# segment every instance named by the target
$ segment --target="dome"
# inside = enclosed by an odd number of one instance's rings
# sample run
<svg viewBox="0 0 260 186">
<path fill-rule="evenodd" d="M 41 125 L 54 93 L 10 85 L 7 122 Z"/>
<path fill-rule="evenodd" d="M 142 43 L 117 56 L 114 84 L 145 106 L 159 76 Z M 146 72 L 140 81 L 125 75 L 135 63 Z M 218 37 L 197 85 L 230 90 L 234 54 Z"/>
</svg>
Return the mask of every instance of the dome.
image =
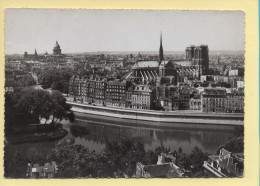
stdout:
<svg viewBox="0 0 260 186">
<path fill-rule="evenodd" d="M 61 55 L 61 49 L 57 41 L 56 42 L 56 43 L 53 50 L 53 54 L 56 55 Z"/>
<path fill-rule="evenodd" d="M 57 41 L 56 42 L 56 43 L 54 47 L 55 48 L 60 48 L 60 47 Z"/>
</svg>

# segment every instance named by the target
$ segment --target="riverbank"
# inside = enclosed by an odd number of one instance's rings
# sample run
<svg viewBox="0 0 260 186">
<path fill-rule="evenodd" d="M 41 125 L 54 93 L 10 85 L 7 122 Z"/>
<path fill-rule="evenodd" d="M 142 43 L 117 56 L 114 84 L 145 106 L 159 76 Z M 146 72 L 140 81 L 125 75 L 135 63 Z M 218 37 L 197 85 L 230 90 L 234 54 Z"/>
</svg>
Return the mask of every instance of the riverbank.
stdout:
<svg viewBox="0 0 260 186">
<path fill-rule="evenodd" d="M 154 122 L 155 125 L 171 125 L 172 123 L 187 124 L 196 124 L 219 125 L 243 125 L 244 121 L 244 114 L 242 113 L 237 114 L 233 113 L 205 113 L 197 111 L 162 111 L 142 110 L 138 110 L 122 108 L 117 108 L 98 106 L 89 105 L 77 102 L 67 101 L 68 104 L 72 106 L 72 111 L 80 113 L 90 114 L 109 117 L 139 121 L 149 121 Z"/>
<path fill-rule="evenodd" d="M 62 128 L 59 128 L 52 131 L 41 132 L 31 133 L 21 134 L 11 135 L 5 136 L 5 141 L 6 143 L 17 144 L 25 143 L 29 142 L 33 143 L 40 142 L 53 141 L 61 139 L 65 137 L 68 133 L 68 131 Z"/>
</svg>

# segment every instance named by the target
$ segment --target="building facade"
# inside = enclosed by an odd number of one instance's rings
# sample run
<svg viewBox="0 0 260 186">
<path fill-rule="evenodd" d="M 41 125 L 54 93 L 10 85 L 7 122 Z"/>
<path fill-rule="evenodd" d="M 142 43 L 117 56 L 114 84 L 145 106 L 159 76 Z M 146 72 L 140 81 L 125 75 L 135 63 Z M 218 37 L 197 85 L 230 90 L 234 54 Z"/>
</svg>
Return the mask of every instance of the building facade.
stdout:
<svg viewBox="0 0 260 186">
<path fill-rule="evenodd" d="M 169 178 L 180 177 L 184 177 L 184 173 L 181 169 L 181 168 L 176 165 L 175 162 L 176 158 L 171 155 L 163 153 L 160 153 L 162 154 L 158 156 L 158 159 L 157 164 L 148 165 L 144 165 L 141 163 L 139 161 L 136 165 L 136 178 Z M 168 159 L 168 161 L 165 160 Z"/>
<path fill-rule="evenodd" d="M 150 86 L 146 85 L 136 85 L 133 91 L 132 92 L 131 101 L 132 99 L 132 108 L 137 109 L 145 109 L 149 110 L 152 109 L 152 105 L 155 99 L 155 90 L 153 90 Z"/>
<path fill-rule="evenodd" d="M 200 97 L 199 99 L 193 98 L 191 98 L 190 101 L 190 110 L 202 110 L 201 101 Z"/>
<path fill-rule="evenodd" d="M 112 80 L 114 81 L 110 81 L 107 83 L 106 100 L 106 105 L 109 106 L 122 107 L 126 107 L 126 81 L 119 82 L 121 81 L 118 80 Z"/>
<path fill-rule="evenodd" d="M 226 94 L 226 90 L 223 88 L 206 88 L 202 94 L 201 102 L 202 106 L 202 111 L 205 112 L 225 112 L 225 108 Z"/>
<path fill-rule="evenodd" d="M 193 64 L 194 65 L 199 66 L 201 73 L 201 75 L 207 75 L 209 72 L 209 56 L 208 52 L 209 50 L 207 45 L 203 45 L 197 46 L 192 45 L 188 47 L 187 47 L 185 51 L 186 56 L 186 60 L 191 60 Z"/>
<path fill-rule="evenodd" d="M 226 96 L 225 107 L 225 112 L 238 113 L 244 113 L 244 92 L 242 91 L 234 91 L 230 93 L 229 92 Z"/>
<path fill-rule="evenodd" d="M 27 167 L 26 177 L 31 178 L 52 178 L 56 177 L 56 176 L 58 172 L 58 167 L 55 161 L 50 163 L 44 163 L 43 167 L 38 164 L 31 164 L 29 163 Z"/>
<path fill-rule="evenodd" d="M 204 161 L 203 168 L 204 166 L 205 171 L 209 173 L 215 177 L 242 177 L 244 172 L 244 154 L 242 153 L 233 153 L 228 151 L 223 148 L 219 150 L 221 151 L 220 152 L 219 155 L 210 155 L 207 161 Z"/>
<path fill-rule="evenodd" d="M 94 96 L 93 101 L 94 99 L 93 104 L 94 104 L 98 105 L 103 106 L 106 104 L 106 90 L 107 82 L 106 78 L 99 78 L 99 77 L 95 79 L 94 84 Z"/>
</svg>

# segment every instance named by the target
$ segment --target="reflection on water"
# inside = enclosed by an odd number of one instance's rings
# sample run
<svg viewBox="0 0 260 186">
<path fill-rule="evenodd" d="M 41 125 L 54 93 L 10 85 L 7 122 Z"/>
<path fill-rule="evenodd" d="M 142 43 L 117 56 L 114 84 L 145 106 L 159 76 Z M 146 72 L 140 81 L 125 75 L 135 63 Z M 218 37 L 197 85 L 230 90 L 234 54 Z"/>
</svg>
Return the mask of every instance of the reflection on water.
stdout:
<svg viewBox="0 0 260 186">
<path fill-rule="evenodd" d="M 199 128 L 186 126 L 187 127 L 176 127 L 172 126 L 171 128 L 149 127 L 143 127 L 122 125 L 115 125 L 111 122 L 105 124 L 104 120 L 98 121 L 100 119 L 92 120 L 76 120 L 74 123 L 64 122 L 63 128 L 69 131 L 69 134 L 64 139 L 73 139 L 74 143 L 83 145 L 91 150 L 99 151 L 103 149 L 106 143 L 110 142 L 115 141 L 119 142 L 125 139 L 137 140 L 143 142 L 146 150 L 150 149 L 153 150 L 157 147 L 162 145 L 168 147 L 172 150 L 178 149 L 181 146 L 184 152 L 190 153 L 193 147 L 197 146 L 205 152 L 211 153 L 215 153 L 218 147 L 233 136 L 232 127 L 223 126 L 215 128 L 213 126 L 207 127 L 203 129 Z"/>
<path fill-rule="evenodd" d="M 198 146 L 202 151 L 214 154 L 219 146 L 229 139 L 233 136 L 232 127 L 230 126 L 211 125 L 177 124 L 173 124 L 169 127 L 153 126 L 148 123 L 145 127 L 136 123 L 132 123 L 122 119 L 117 119 L 113 121 L 97 116 L 90 118 L 88 115 L 86 119 L 79 118 L 75 122 L 71 123 L 67 121 L 63 121 L 63 128 L 67 130 L 69 133 L 64 139 L 65 142 L 71 144 L 80 144 L 90 149 L 91 150 L 100 151 L 104 148 L 106 143 L 114 141 L 118 142 L 126 139 L 137 140 L 144 143 L 146 150 L 150 149 L 153 150 L 157 147 L 162 145 L 166 147 L 170 147 L 171 151 L 176 150 L 181 147 L 185 153 L 190 153 L 194 146 Z M 59 141 L 55 141 L 53 142 L 27 143 L 23 144 L 13 145 L 8 144 L 6 147 L 6 154 L 10 155 L 15 153 L 15 151 L 19 151 L 29 156 L 40 154 L 47 154 Z"/>
</svg>

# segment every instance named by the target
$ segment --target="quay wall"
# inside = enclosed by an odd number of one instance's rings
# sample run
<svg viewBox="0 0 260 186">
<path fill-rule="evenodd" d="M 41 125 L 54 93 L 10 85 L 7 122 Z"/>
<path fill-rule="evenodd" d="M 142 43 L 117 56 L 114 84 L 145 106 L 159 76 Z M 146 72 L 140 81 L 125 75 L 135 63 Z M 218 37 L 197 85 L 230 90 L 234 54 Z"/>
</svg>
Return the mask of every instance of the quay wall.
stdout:
<svg viewBox="0 0 260 186">
<path fill-rule="evenodd" d="M 240 114 L 226 113 L 207 113 L 188 111 L 160 111 L 142 110 L 138 110 L 121 108 L 117 108 L 98 106 L 89 105 L 77 102 L 67 101 L 68 104 L 72 106 L 72 111 L 80 113 L 84 113 L 89 114 L 104 116 L 116 118 L 135 120 L 148 121 L 157 122 L 159 126 L 161 122 L 162 123 L 175 123 L 198 124 L 202 124 L 223 125 L 243 125 L 244 119 L 244 115 L 239 113 Z"/>
</svg>

